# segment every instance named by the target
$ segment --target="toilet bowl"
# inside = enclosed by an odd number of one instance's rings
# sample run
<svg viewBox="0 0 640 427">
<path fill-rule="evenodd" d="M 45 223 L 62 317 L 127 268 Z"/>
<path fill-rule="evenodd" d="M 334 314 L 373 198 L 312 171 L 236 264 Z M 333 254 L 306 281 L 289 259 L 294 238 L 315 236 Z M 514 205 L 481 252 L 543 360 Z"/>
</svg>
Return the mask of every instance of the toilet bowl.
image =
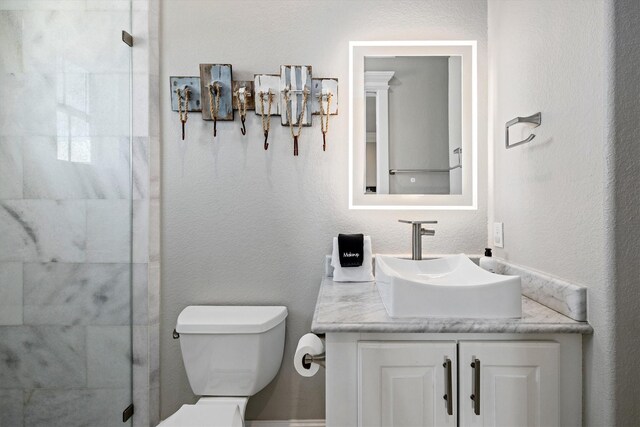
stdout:
<svg viewBox="0 0 640 427">
<path fill-rule="evenodd" d="M 182 311 L 177 319 L 176 332 L 179 337 L 183 360 L 191 388 L 196 395 L 201 396 L 196 404 L 186 404 L 158 426 L 165 427 L 234 427 L 244 425 L 244 414 L 248 398 L 264 388 L 276 375 L 281 364 L 284 350 L 286 307 L 280 306 L 189 306 Z"/>
</svg>

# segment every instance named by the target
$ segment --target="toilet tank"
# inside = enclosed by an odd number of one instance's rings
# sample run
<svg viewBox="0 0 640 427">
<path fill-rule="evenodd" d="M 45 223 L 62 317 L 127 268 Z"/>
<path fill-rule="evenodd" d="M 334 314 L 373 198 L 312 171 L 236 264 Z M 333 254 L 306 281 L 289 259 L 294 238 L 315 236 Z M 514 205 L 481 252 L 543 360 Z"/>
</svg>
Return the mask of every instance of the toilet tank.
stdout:
<svg viewBox="0 0 640 427">
<path fill-rule="evenodd" d="M 276 376 L 282 361 L 285 338 L 285 320 L 287 316 L 287 308 L 283 306 L 188 306 L 180 314 L 177 321 L 176 330 L 179 334 L 183 360 L 191 388 L 197 396 L 251 396 L 265 387 Z"/>
</svg>

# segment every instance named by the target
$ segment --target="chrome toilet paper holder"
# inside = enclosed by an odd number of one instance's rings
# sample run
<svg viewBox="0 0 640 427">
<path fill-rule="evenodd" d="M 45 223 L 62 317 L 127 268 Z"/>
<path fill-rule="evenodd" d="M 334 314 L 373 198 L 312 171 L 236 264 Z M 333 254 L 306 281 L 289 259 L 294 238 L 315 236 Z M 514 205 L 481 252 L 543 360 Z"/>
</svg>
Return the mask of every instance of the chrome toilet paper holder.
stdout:
<svg viewBox="0 0 640 427">
<path fill-rule="evenodd" d="M 306 369 L 310 368 L 312 363 L 315 363 L 323 367 L 326 367 L 325 362 L 326 358 L 326 354 L 324 353 L 323 353 L 319 355 L 312 355 L 308 353 L 304 355 L 302 363 L 304 368 Z"/>
</svg>

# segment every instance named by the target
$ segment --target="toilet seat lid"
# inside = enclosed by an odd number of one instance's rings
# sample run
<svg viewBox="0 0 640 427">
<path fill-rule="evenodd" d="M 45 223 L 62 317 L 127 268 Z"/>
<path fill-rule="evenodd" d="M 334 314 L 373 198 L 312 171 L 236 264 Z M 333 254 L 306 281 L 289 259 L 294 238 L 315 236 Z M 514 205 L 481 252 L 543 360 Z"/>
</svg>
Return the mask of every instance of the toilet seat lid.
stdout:
<svg viewBox="0 0 640 427">
<path fill-rule="evenodd" d="M 197 404 L 193 405 L 185 404 L 179 410 L 162 422 L 158 427 L 243 427 L 243 422 L 239 406 L 235 403 L 225 402 L 219 403 Z"/>
</svg>

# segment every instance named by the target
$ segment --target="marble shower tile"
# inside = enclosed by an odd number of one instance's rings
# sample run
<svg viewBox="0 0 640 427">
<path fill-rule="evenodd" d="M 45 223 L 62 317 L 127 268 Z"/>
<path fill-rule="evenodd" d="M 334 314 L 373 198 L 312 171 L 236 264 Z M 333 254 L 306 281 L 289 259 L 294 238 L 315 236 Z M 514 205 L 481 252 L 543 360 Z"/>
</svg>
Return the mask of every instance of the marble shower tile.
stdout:
<svg viewBox="0 0 640 427">
<path fill-rule="evenodd" d="M 149 426 L 148 419 L 148 398 L 149 378 L 148 347 L 148 326 L 134 325 L 133 330 L 133 378 L 134 404 L 136 409 L 133 420 L 133 426 Z"/>
<path fill-rule="evenodd" d="M 149 218 L 150 200 L 133 200 L 133 260 L 137 263 L 145 263 L 149 261 L 150 257 L 150 251 L 149 230 L 150 220 Z"/>
<path fill-rule="evenodd" d="M 133 102 L 136 107 L 134 111 L 133 134 L 136 137 L 149 137 L 149 123 L 150 119 L 149 110 L 149 102 L 145 102 L 149 99 L 149 75 L 137 73 L 133 75 Z"/>
<path fill-rule="evenodd" d="M 87 10 L 99 10 L 103 11 L 122 10 L 128 11 L 130 7 L 130 0 L 88 0 L 86 6 Z"/>
<path fill-rule="evenodd" d="M 29 137 L 23 141 L 24 175 L 24 194 L 25 198 L 68 199 L 128 199 L 130 194 L 129 159 L 129 142 L 127 138 L 61 137 Z"/>
<path fill-rule="evenodd" d="M 54 75 L 34 72 L 29 74 L 22 73 L 8 74 L 0 74 L 0 98 L 3 104 L 11 106 L 11 108 L 0 108 L 0 135 L 12 136 L 29 135 L 56 135 L 56 80 Z M 25 100 L 37 100 L 37 102 L 25 102 Z"/>
<path fill-rule="evenodd" d="M 160 389 L 161 388 L 158 387 L 149 389 L 149 426 L 157 426 L 160 422 Z"/>
<path fill-rule="evenodd" d="M 63 11 L 51 10 L 33 10 L 23 12 L 24 25 L 23 36 L 23 55 L 25 70 L 29 72 L 45 72 L 49 73 L 66 72 L 106 73 L 115 72 L 127 73 L 129 68 L 129 50 L 114 37 L 119 37 L 120 28 L 129 28 L 129 10 L 105 11 L 67 10 Z"/>
<path fill-rule="evenodd" d="M 87 326 L 87 387 L 92 388 L 124 388 L 129 386 L 131 371 L 131 326 Z"/>
<path fill-rule="evenodd" d="M 129 136 L 129 74 L 115 73 L 108 73 L 96 74 L 81 72 L 60 72 L 55 74 L 57 107 L 56 111 L 58 136 L 83 137 L 94 136 Z"/>
<path fill-rule="evenodd" d="M 156 388 L 160 387 L 160 355 L 159 340 L 160 326 L 158 324 L 148 326 L 149 340 L 149 386 L 152 388 Z"/>
<path fill-rule="evenodd" d="M 81 262 L 85 261 L 86 227 L 86 205 L 84 201 L 24 200 L 5 200 L 0 203 L 0 261 Z"/>
<path fill-rule="evenodd" d="M 9 327 L 0 327 L 0 388 L 25 388 L 82 387 L 86 385 L 85 348 L 85 331 L 83 327 L 34 326 L 13 326 Z"/>
<path fill-rule="evenodd" d="M 133 379 L 134 389 L 142 390 L 148 388 L 149 384 L 148 365 L 149 360 L 148 331 L 148 326 L 144 325 L 133 325 Z"/>
<path fill-rule="evenodd" d="M 22 12 L 18 11 L 14 11 L 0 10 L 0 39 L 2 42 L 2 49 L 0 49 L 0 73 L 20 73 L 23 71 L 22 62 Z"/>
<path fill-rule="evenodd" d="M 76 426 L 99 427 L 122 427 L 122 412 L 131 402 L 131 394 L 128 388 L 115 389 L 99 389 L 35 390 L 27 395 L 25 406 L 24 417 L 25 425 L 32 427 L 63 427 Z"/>
<path fill-rule="evenodd" d="M 0 262 L 0 325 L 21 325 L 23 322 L 23 268 L 22 263 L 16 262 Z"/>
<path fill-rule="evenodd" d="M 91 74 L 89 81 L 90 100 L 89 107 L 90 113 L 89 117 L 90 133 L 93 136 L 128 136 L 130 133 L 129 122 L 130 88 L 130 78 L 128 73 L 122 73 L 120 74 Z M 145 104 L 142 99 L 137 99 L 136 110 Z"/>
<path fill-rule="evenodd" d="M 85 10 L 87 0 L 31 0 L 27 1 L 23 0 L 0 0 L 0 10 Z"/>
<path fill-rule="evenodd" d="M 109 263 L 128 263 L 131 259 L 130 233 L 131 219 L 131 202 L 127 200 L 88 200 L 87 205 L 87 245 L 86 253 L 88 262 Z"/>
<path fill-rule="evenodd" d="M 148 325 L 159 324 L 160 300 L 160 283 L 161 279 L 160 264 L 159 262 L 151 262 L 148 266 L 148 283 L 147 287 L 148 297 Z"/>
<path fill-rule="evenodd" d="M 156 118 L 161 116 L 160 101 L 160 79 L 159 75 L 149 74 L 149 96 L 148 100 L 149 110 L 149 137 L 160 137 L 160 121 L 155 119 Z"/>
<path fill-rule="evenodd" d="M 148 324 L 148 307 L 149 303 L 148 292 L 148 288 L 149 270 L 147 264 L 132 264 L 132 269 L 133 275 L 132 279 L 133 293 L 133 325 L 144 325 Z"/>
<path fill-rule="evenodd" d="M 159 199 L 161 188 L 160 184 L 161 180 L 160 175 L 160 167 L 161 163 L 160 158 L 160 141 L 158 137 L 151 137 L 149 141 L 149 163 L 148 167 L 149 175 L 149 198 L 154 199 Z"/>
<path fill-rule="evenodd" d="M 7 390 L 0 389 L 0 426 L 12 427 L 15 426 L 23 426 L 23 390 L 19 389 L 5 389 Z"/>
<path fill-rule="evenodd" d="M 149 172 L 149 139 L 145 137 L 133 138 L 133 144 L 132 148 L 133 154 L 133 199 L 149 199 L 149 185 L 150 181 Z"/>
<path fill-rule="evenodd" d="M 32 325 L 126 325 L 130 323 L 130 268 L 128 264 L 117 264 L 27 263 L 24 267 L 24 323 Z"/>
<path fill-rule="evenodd" d="M 149 262 L 160 262 L 160 199 L 151 199 L 149 202 L 148 231 L 148 240 Z"/>
<path fill-rule="evenodd" d="M 0 137 L 0 199 L 21 199 L 23 196 L 23 178 L 22 141 L 22 137 Z"/>
</svg>

